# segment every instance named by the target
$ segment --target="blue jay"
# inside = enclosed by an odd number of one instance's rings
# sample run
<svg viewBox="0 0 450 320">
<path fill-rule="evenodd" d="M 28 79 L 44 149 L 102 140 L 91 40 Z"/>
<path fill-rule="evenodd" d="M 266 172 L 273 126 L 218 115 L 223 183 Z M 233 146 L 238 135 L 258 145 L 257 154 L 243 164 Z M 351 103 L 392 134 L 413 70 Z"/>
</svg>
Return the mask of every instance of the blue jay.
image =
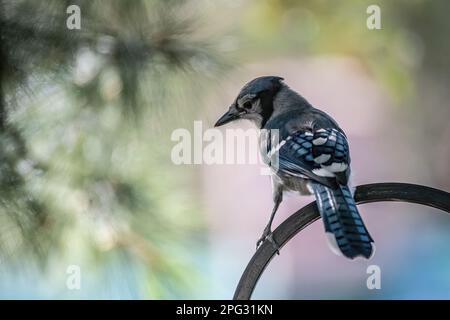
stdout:
<svg viewBox="0 0 450 320">
<path fill-rule="evenodd" d="M 255 79 L 246 84 L 228 110 L 216 123 L 215 127 L 240 119 L 250 120 L 260 129 L 268 134 L 260 135 L 262 157 L 265 163 L 271 167 L 274 205 L 269 221 L 261 237 L 257 242 L 257 247 L 265 240 L 270 241 L 278 251 L 278 246 L 273 239 L 271 227 L 276 212 L 282 200 L 284 191 L 294 191 L 304 195 L 314 194 L 332 251 L 352 259 L 359 256 L 370 258 L 374 251 L 373 240 L 363 222 L 357 208 L 349 185 L 350 171 L 350 159 L 348 143 L 344 132 L 330 116 L 312 106 L 307 100 L 287 86 L 281 77 L 271 76 L 264 76 Z M 278 143 L 274 143 L 271 132 L 278 132 Z M 276 152 L 278 159 L 276 166 L 272 158 Z"/>
</svg>

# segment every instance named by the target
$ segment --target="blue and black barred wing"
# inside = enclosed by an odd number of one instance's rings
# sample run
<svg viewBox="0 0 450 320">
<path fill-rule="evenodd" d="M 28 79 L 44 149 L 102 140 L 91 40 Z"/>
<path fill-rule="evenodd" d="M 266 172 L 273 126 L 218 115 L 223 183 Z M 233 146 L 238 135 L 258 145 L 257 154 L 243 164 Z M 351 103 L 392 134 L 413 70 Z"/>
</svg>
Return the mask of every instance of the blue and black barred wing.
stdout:
<svg viewBox="0 0 450 320">
<path fill-rule="evenodd" d="M 296 131 L 270 149 L 271 153 L 278 157 L 278 169 L 273 162 L 269 165 L 281 174 L 310 179 L 312 188 L 316 197 L 318 207 L 333 251 L 352 259 L 359 256 L 370 258 L 374 251 L 373 240 L 365 226 L 359 213 L 350 190 L 347 185 L 350 172 L 350 161 L 348 144 L 345 135 L 337 129 L 328 128 L 311 131 Z"/>
<path fill-rule="evenodd" d="M 306 177 L 327 186 L 334 188 L 339 184 L 347 185 L 350 172 L 349 166 L 350 161 L 348 144 L 345 135 L 341 132 L 333 128 L 327 129 L 320 129 L 313 131 L 298 131 L 285 138 L 276 147 L 271 150 L 273 152 L 278 152 L 278 170 L 282 173 L 302 177 Z"/>
</svg>

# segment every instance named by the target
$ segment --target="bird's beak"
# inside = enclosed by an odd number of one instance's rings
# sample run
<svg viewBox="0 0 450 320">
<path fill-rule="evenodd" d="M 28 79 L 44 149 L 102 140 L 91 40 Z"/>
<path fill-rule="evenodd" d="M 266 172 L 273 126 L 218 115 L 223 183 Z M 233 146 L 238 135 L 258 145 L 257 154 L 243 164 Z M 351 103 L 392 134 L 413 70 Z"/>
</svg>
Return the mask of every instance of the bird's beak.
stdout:
<svg viewBox="0 0 450 320">
<path fill-rule="evenodd" d="M 221 126 L 234 120 L 238 119 L 240 115 L 240 112 L 232 105 L 228 111 L 221 117 L 219 119 L 214 126 L 216 127 Z"/>
</svg>

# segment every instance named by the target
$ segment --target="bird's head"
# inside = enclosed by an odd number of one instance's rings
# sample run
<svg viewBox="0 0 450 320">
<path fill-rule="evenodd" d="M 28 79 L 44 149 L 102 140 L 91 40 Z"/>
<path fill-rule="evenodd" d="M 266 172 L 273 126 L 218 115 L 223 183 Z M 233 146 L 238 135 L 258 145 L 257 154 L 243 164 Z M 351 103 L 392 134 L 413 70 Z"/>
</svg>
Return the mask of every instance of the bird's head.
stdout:
<svg viewBox="0 0 450 320">
<path fill-rule="evenodd" d="M 259 128 L 263 127 L 273 112 L 273 99 L 283 85 L 282 81 L 283 78 L 275 76 L 263 76 L 255 79 L 246 84 L 241 90 L 237 97 L 230 107 L 228 111 L 216 122 L 215 127 L 217 127 L 238 119 L 245 119 L 253 121 Z"/>
</svg>

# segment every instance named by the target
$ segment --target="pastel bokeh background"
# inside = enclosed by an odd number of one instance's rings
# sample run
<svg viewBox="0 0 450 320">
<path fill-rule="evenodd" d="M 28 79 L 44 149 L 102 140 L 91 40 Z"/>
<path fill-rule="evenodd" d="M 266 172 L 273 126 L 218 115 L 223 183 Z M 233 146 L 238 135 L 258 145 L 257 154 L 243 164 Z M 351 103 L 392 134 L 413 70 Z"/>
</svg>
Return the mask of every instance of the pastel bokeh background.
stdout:
<svg viewBox="0 0 450 320">
<path fill-rule="evenodd" d="M 0 0 L 0 66 L 0 298 L 115 299 L 230 299 L 244 269 L 255 249 L 255 244 L 268 220 L 272 205 L 269 177 L 260 174 L 260 164 L 212 165 L 175 165 L 171 159 L 173 130 L 186 127 L 194 136 L 193 121 L 200 120 L 206 131 L 226 109 L 244 83 L 260 75 L 282 75 L 286 83 L 339 122 L 349 137 L 355 185 L 385 181 L 411 182 L 450 191 L 450 93 L 449 1 L 380 1 L 382 30 L 369 30 L 366 25 L 368 1 L 196 0 L 172 1 L 14 1 Z M 316 222 L 290 241 L 272 261 L 256 288 L 254 298 L 293 299 L 446 299 L 450 298 L 450 217 L 436 210 L 412 204 L 381 203 L 361 205 L 360 210 L 378 248 L 372 260 L 349 261 L 332 254 L 327 245 L 321 222 Z M 314 199 L 292 195 L 286 197 L 275 219 L 275 225 Z M 66 7 L 76 3 L 81 9 L 81 30 L 68 30 Z M 373 263 L 381 268 L 381 290 L 368 290 L 366 268 Z M 81 268 L 81 290 L 67 289 L 67 268 L 73 264 Z M 240 122 L 228 128 L 249 128 L 251 124 Z"/>
</svg>

